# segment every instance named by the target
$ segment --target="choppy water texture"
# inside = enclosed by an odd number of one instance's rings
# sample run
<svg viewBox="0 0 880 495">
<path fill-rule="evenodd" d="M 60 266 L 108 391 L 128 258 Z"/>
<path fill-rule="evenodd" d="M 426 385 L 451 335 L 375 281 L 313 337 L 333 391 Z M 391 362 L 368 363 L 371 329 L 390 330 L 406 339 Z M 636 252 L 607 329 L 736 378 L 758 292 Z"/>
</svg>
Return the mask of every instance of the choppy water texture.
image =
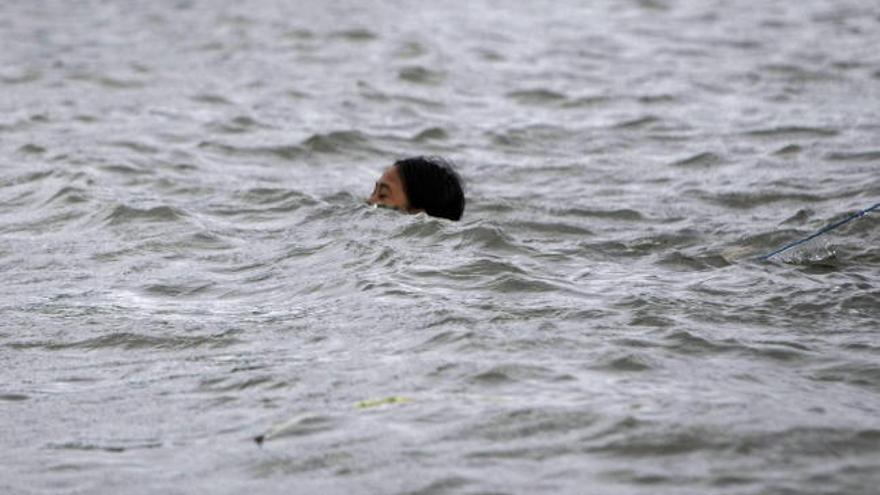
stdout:
<svg viewBox="0 0 880 495">
<path fill-rule="evenodd" d="M 880 215 L 871 214 L 827 236 L 835 256 L 796 264 L 754 262 L 753 258 L 880 199 L 880 8 L 874 0 L 743 1 L 663 0 L 418 2 L 414 1 L 45 1 L 0 2 L 0 423 L 0 493 L 348 493 L 869 494 L 880 484 Z M 468 183 L 468 208 L 461 223 L 371 209 L 362 203 L 383 167 L 412 153 L 454 158 Z"/>
</svg>

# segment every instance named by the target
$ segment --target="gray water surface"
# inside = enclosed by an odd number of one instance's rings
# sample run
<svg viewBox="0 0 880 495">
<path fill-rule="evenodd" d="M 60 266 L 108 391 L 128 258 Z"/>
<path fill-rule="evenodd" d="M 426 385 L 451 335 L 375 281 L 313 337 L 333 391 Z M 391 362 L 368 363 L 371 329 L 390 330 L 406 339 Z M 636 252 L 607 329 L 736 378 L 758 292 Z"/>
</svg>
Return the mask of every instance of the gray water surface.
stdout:
<svg viewBox="0 0 880 495">
<path fill-rule="evenodd" d="M 665 0 L 416 2 L 412 1 L 48 1 L 0 3 L 0 492 L 16 494 L 146 493 L 609 494 L 874 494 L 880 481 L 880 215 L 870 214 L 829 234 L 818 262 L 760 263 L 753 258 L 879 201 L 880 192 L 880 8 L 874 0 L 732 1 Z M 362 203 L 380 172 L 396 158 L 431 153 L 454 159 L 467 182 L 468 205 L 461 223 L 376 210 Z"/>
</svg>

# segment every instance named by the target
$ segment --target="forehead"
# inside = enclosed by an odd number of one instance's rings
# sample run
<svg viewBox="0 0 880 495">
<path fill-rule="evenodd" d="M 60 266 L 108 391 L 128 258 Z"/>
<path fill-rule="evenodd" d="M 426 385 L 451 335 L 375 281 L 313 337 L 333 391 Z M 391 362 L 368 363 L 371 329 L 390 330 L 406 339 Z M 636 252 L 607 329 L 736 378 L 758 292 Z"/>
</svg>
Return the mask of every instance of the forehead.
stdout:
<svg viewBox="0 0 880 495">
<path fill-rule="evenodd" d="M 384 182 L 390 185 L 395 185 L 395 186 L 400 184 L 400 178 L 396 167 L 392 165 L 385 170 L 382 175 L 380 179 L 381 182 Z"/>
</svg>

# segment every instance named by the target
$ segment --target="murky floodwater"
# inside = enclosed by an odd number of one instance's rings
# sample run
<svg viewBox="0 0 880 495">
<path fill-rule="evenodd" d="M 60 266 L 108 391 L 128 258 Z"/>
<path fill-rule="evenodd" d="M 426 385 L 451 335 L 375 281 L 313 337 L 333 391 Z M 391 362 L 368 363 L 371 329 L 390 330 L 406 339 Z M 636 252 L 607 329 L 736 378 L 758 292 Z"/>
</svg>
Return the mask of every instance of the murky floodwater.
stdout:
<svg viewBox="0 0 880 495">
<path fill-rule="evenodd" d="M 880 199 L 880 8 L 875 1 L 728 1 L 666 0 L 417 2 L 413 1 L 52 1 L 0 3 L 0 491 L 7 493 L 555 493 L 666 494 L 874 493 L 880 480 L 880 215 L 870 214 L 825 236 L 836 257 L 806 264 L 758 263 L 753 258 Z M 462 223 L 370 209 L 362 203 L 382 169 L 398 157 L 433 153 L 453 158 L 467 181 L 468 204 Z"/>
</svg>

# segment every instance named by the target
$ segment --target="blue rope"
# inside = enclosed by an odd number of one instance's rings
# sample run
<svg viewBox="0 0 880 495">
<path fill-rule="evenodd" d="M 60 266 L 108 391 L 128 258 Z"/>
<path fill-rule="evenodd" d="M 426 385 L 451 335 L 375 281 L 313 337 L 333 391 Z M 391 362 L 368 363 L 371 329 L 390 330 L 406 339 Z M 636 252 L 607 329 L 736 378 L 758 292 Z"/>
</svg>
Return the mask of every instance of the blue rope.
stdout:
<svg viewBox="0 0 880 495">
<path fill-rule="evenodd" d="M 860 211 L 844 219 L 824 227 L 815 233 L 807 237 L 788 244 L 770 253 L 758 258 L 759 261 L 765 261 L 778 254 L 789 249 L 805 243 L 815 238 L 841 226 L 851 221 L 861 217 L 874 210 L 880 207 L 880 202 L 870 207 Z"/>
</svg>

